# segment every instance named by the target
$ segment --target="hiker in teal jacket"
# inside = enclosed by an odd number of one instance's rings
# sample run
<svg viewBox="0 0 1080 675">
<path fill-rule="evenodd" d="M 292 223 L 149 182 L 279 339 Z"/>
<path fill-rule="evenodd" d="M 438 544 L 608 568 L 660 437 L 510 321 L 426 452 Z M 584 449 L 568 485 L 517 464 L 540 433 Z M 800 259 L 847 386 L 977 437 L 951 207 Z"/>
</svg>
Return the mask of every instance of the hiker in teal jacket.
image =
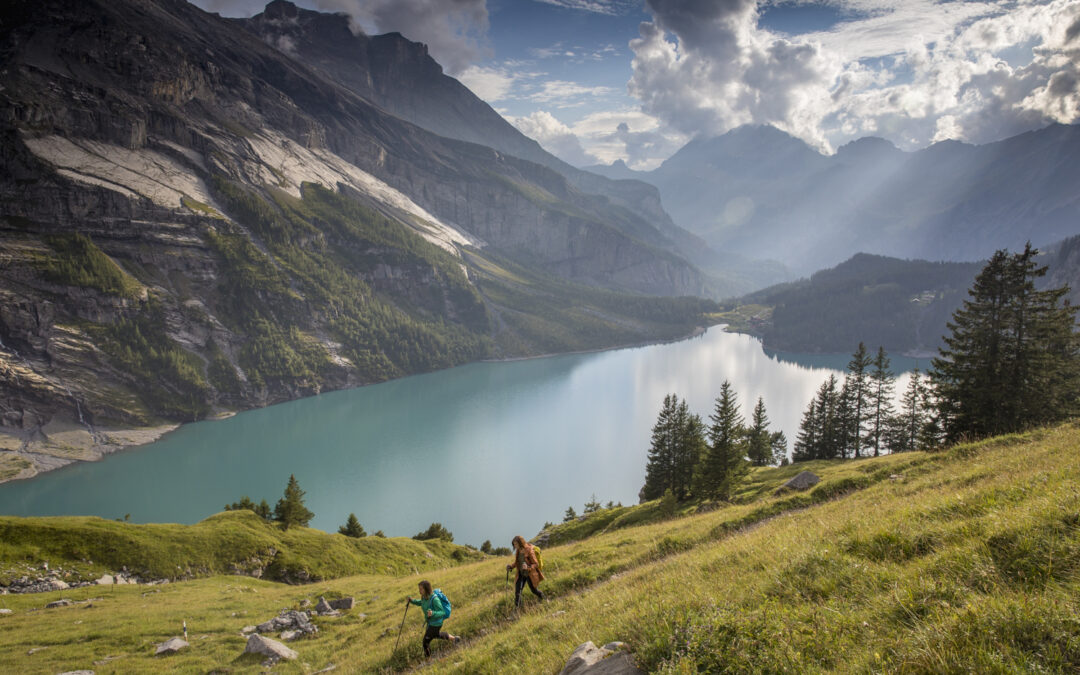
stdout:
<svg viewBox="0 0 1080 675">
<path fill-rule="evenodd" d="M 425 580 L 418 583 L 421 599 L 408 598 L 408 602 L 421 607 L 427 626 L 423 639 L 423 649 L 426 658 L 430 656 L 430 642 L 435 639 L 444 639 L 456 644 L 461 637 L 440 630 L 446 617 L 446 613 L 438 596 L 434 594 L 430 582 Z"/>
</svg>

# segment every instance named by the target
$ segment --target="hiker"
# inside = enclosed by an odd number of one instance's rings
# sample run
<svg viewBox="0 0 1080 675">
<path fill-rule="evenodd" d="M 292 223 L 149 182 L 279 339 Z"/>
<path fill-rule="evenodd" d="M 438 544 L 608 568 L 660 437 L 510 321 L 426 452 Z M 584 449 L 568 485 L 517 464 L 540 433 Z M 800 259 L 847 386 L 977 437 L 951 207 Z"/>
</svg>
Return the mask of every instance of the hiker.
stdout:
<svg viewBox="0 0 1080 675">
<path fill-rule="evenodd" d="M 443 639 L 455 644 L 460 640 L 460 636 L 456 636 L 440 630 L 447 615 L 448 615 L 438 594 L 434 593 L 430 581 L 424 580 L 418 583 L 421 599 L 408 598 L 409 603 L 420 606 L 426 622 L 426 629 L 422 643 L 425 657 L 430 657 L 430 642 L 435 639 Z"/>
<path fill-rule="evenodd" d="M 512 539 L 512 545 L 514 549 L 515 559 L 514 563 L 506 565 L 508 570 L 517 568 L 517 574 L 515 586 L 515 607 L 519 606 L 523 588 L 527 584 L 532 593 L 538 597 L 541 602 L 545 599 L 542 593 L 536 586 L 545 579 L 533 548 L 520 534 Z"/>
</svg>

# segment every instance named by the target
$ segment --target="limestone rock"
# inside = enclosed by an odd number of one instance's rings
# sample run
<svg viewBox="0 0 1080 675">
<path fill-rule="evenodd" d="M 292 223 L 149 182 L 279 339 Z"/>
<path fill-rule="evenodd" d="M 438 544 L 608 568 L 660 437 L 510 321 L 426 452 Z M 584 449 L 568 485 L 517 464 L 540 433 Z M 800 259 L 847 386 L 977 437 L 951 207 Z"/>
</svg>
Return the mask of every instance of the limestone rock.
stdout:
<svg viewBox="0 0 1080 675">
<path fill-rule="evenodd" d="M 241 632 L 246 635 L 247 634 L 257 632 L 257 626 L 250 625 L 242 628 Z"/>
<path fill-rule="evenodd" d="M 61 599 L 48 603 L 45 607 L 46 609 L 62 607 L 69 606 L 75 603 L 68 599 Z"/>
<path fill-rule="evenodd" d="M 573 653 L 559 675 L 644 675 L 645 672 L 636 667 L 631 656 L 626 650 L 626 644 L 619 642 L 609 643 L 602 648 L 598 648 L 590 641 L 579 646 Z"/>
<path fill-rule="evenodd" d="M 329 603 L 324 599 L 326 598 L 320 596 L 318 603 L 316 605 L 315 610 L 318 614 L 322 614 L 330 612 L 333 609 Z"/>
<path fill-rule="evenodd" d="M 159 645 L 156 650 L 155 655 L 170 654 L 175 653 L 189 646 L 188 642 L 178 637 L 174 637 Z"/>
<path fill-rule="evenodd" d="M 13 610 L 5 608 L 0 608 L 0 616 L 13 614 Z"/>
<path fill-rule="evenodd" d="M 302 635 L 300 631 L 292 630 L 288 630 L 286 631 L 282 631 L 280 635 L 280 639 L 287 641 L 292 641 L 296 639 Z"/>
<path fill-rule="evenodd" d="M 262 636 L 257 634 L 252 634 L 248 639 L 244 653 L 252 653 L 267 656 L 275 660 L 294 660 L 298 657 L 298 653 L 279 642 Z"/>
<path fill-rule="evenodd" d="M 106 574 L 94 582 L 98 585 L 112 585 L 116 583 L 116 579 L 111 575 Z"/>
<path fill-rule="evenodd" d="M 348 597 L 335 600 L 329 602 L 330 607 L 336 610 L 349 610 L 353 609 L 355 602 L 353 597 Z"/>
<path fill-rule="evenodd" d="M 820 478 L 810 471 L 802 471 L 779 488 L 776 492 L 791 491 L 803 491 L 812 487 L 820 482 Z"/>
<path fill-rule="evenodd" d="M 94 671 L 90 670 L 78 670 L 76 671 L 67 671 L 58 675 L 95 675 Z"/>
</svg>

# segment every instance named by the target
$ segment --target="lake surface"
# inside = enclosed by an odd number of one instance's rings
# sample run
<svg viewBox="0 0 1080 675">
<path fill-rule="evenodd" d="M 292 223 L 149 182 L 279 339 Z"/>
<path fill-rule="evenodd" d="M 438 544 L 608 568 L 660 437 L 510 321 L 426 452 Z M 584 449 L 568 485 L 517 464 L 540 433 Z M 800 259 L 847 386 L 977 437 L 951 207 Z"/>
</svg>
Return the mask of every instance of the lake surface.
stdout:
<svg viewBox="0 0 1080 675">
<path fill-rule="evenodd" d="M 644 478 L 651 428 L 667 392 L 686 398 L 692 411 L 708 417 L 723 380 L 731 380 L 747 419 L 758 397 L 763 396 L 773 430 L 783 430 L 792 443 L 804 408 L 830 372 L 839 372 L 850 358 L 844 355 L 765 354 L 758 339 L 714 329 L 682 342 L 603 352 L 500 363 L 479 363 L 361 388 L 330 393 L 239 414 L 229 419 L 186 425 L 154 444 L 110 455 L 101 462 L 75 464 L 33 479 L 0 485 L 0 513 L 10 515 L 94 515 L 118 519 L 129 513 L 133 522 L 197 522 L 244 495 L 274 504 L 281 495 L 290 474 L 295 474 L 316 517 L 310 525 L 332 532 L 354 511 L 369 534 L 381 528 L 388 536 L 411 536 L 437 521 L 447 526 L 458 543 L 508 545 L 513 535 L 533 536 L 546 521 L 559 522 L 568 505 L 579 512 L 593 494 L 602 502 L 635 503 Z M 893 357 L 894 372 L 914 368 L 914 360 Z M 908 382 L 905 374 L 896 385 L 899 396 Z"/>
</svg>

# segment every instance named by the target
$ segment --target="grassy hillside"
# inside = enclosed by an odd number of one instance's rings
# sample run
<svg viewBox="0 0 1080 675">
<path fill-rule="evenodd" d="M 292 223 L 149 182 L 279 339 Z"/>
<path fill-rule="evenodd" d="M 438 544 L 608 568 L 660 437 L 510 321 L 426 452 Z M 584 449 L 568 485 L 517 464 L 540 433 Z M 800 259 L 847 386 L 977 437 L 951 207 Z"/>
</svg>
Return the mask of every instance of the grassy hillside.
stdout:
<svg viewBox="0 0 1080 675">
<path fill-rule="evenodd" d="M 45 562 L 73 573 L 66 581 L 91 580 L 124 567 L 145 579 L 171 579 L 257 571 L 266 579 L 291 582 L 335 578 L 359 573 L 378 574 L 402 574 L 445 566 L 482 555 L 440 539 L 422 542 L 400 538 L 368 537 L 357 539 L 297 526 L 283 532 L 278 525 L 266 522 L 249 510 L 222 512 L 193 525 L 165 524 L 134 524 L 91 517 L 0 517 L 0 581 L 26 574 L 26 566 Z"/>
<path fill-rule="evenodd" d="M 488 560 L 424 574 L 455 602 L 448 628 L 467 637 L 457 649 L 440 643 L 427 672 L 520 673 L 557 672 L 576 644 L 628 641 L 642 667 L 657 672 L 1076 672 L 1080 659 L 1080 425 L 1068 425 L 958 447 L 934 454 L 917 453 L 813 466 L 824 482 L 808 494 L 773 495 L 783 470 L 760 471 L 739 504 L 656 523 L 613 529 L 567 544 L 545 548 L 550 602 L 538 606 L 530 597 L 522 611 L 513 614 L 502 560 Z M 354 594 L 359 607 L 339 618 L 317 619 L 318 636 L 291 644 L 301 658 L 274 667 L 275 673 L 312 672 L 336 664 L 338 672 L 381 672 L 420 665 L 420 616 L 412 609 L 399 653 L 391 654 L 407 595 L 415 592 L 418 574 L 399 577 L 363 575 L 303 586 L 286 586 L 240 577 L 216 577 L 152 588 L 93 588 L 34 596 L 1 596 L 0 603 L 15 612 L 0 618 L 0 652 L 11 671 L 51 673 L 89 667 L 99 673 L 156 671 L 167 666 L 152 657 L 154 644 L 178 633 L 181 621 L 187 619 L 193 647 L 168 659 L 167 668 L 180 672 L 258 672 L 259 659 L 239 657 L 245 643 L 238 630 L 319 595 Z M 29 613 L 60 596 L 91 603 Z"/>
</svg>

